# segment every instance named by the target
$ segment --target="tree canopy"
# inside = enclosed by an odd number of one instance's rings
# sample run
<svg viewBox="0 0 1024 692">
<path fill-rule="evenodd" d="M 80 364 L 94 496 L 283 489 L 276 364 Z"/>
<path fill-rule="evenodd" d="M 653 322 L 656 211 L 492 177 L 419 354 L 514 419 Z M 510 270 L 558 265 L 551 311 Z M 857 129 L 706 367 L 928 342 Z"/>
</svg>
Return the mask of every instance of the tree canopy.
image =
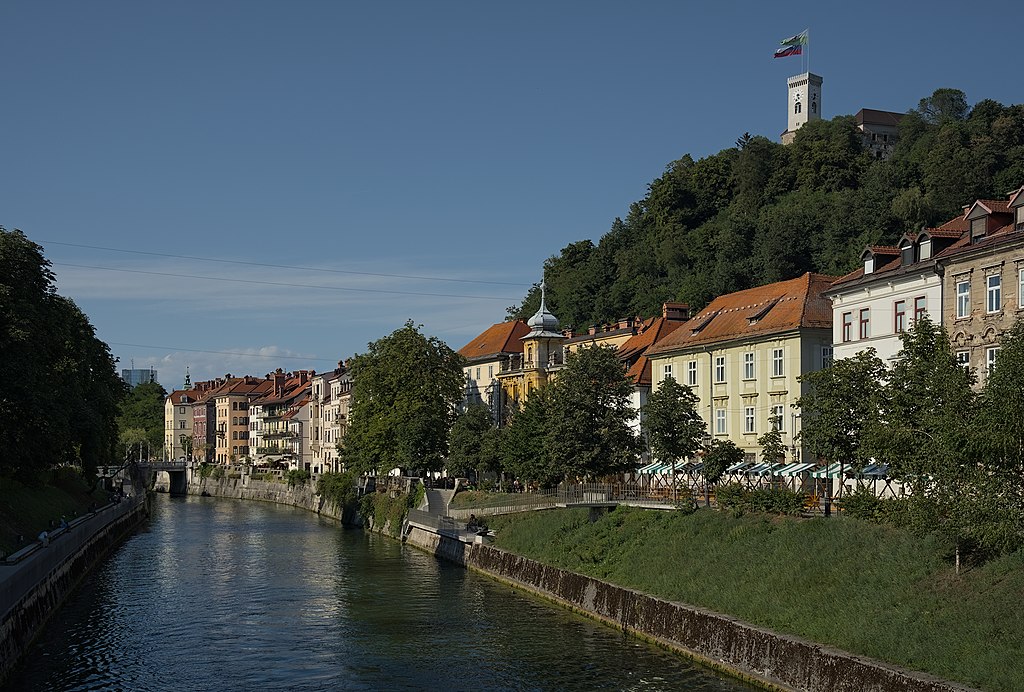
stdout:
<svg viewBox="0 0 1024 692">
<path fill-rule="evenodd" d="M 897 145 L 888 159 L 877 159 L 865 150 L 853 116 L 842 116 L 804 124 L 789 147 L 746 133 L 731 147 L 696 161 L 688 154 L 668 164 L 662 175 L 649 183 L 646 197 L 631 204 L 624 217 L 614 219 L 597 244 L 587 239 L 570 244 L 544 262 L 548 305 L 564 324 L 580 328 L 629 315 L 656 315 L 664 301 L 680 300 L 697 309 L 719 295 L 793 277 L 807 271 L 842 275 L 856 267 L 865 244 L 893 244 L 904 232 L 944 222 L 961 211 L 961 206 L 980 198 L 997 198 L 1024 183 L 1024 105 L 1006 106 L 986 99 L 970 107 L 962 90 L 940 88 L 902 118 Z M 535 286 L 509 314 L 524 319 L 539 305 L 539 289 Z"/>
<path fill-rule="evenodd" d="M 87 472 L 118 458 L 116 414 L 126 388 L 116 373 L 115 362 L 106 344 L 96 338 L 93 326 L 73 302 L 55 293 L 54 276 L 40 246 L 30 241 L 20 230 L 8 231 L 0 226 L 0 354 L 0 453 L 0 471 L 25 475 L 58 463 L 81 463 Z"/>
<path fill-rule="evenodd" d="M 350 365 L 354 385 L 349 427 L 341 446 L 342 459 L 348 468 L 359 472 L 386 472 L 393 468 L 433 471 L 441 469 L 448 449 L 448 434 L 458 414 L 457 407 L 463 396 L 464 379 L 463 372 L 464 359 L 436 337 L 426 337 L 411 320 L 389 335 L 369 344 L 368 352 L 354 357 Z"/>
<path fill-rule="evenodd" d="M 658 461 L 672 462 L 692 456 L 701 448 L 702 440 L 707 431 L 707 426 L 697 410 L 699 400 L 690 387 L 679 384 L 673 377 L 668 377 L 663 380 L 655 391 L 650 394 L 647 404 L 643 407 L 644 425 L 652 457 Z"/>
</svg>

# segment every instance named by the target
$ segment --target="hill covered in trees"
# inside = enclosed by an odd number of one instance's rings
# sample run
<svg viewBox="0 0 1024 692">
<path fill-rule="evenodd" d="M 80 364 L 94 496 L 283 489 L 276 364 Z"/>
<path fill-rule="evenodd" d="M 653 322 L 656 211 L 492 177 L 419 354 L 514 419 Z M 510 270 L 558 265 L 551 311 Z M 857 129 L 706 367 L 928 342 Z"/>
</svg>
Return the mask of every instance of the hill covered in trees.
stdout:
<svg viewBox="0 0 1024 692">
<path fill-rule="evenodd" d="M 698 309 L 719 295 L 793 277 L 809 271 L 840 275 L 856 267 L 865 244 L 894 244 L 903 233 L 944 222 L 961 211 L 961 206 L 980 198 L 999 198 L 1024 183 L 1024 104 L 1006 106 L 986 99 L 969 108 L 963 91 L 940 88 L 902 118 L 898 142 L 890 158 L 879 160 L 866 151 L 852 115 L 810 122 L 798 129 L 794 143 L 786 146 L 744 133 L 732 147 L 695 161 L 688 154 L 668 165 L 663 175 L 650 183 L 645 198 L 632 204 L 625 218 L 618 218 L 596 245 L 588 239 L 572 243 L 544 263 L 548 304 L 564 325 L 582 328 L 622 316 L 659 314 L 662 302 L 679 299 Z M 509 307 L 509 317 L 529 317 L 540 303 L 536 285 L 518 306 Z"/>
</svg>

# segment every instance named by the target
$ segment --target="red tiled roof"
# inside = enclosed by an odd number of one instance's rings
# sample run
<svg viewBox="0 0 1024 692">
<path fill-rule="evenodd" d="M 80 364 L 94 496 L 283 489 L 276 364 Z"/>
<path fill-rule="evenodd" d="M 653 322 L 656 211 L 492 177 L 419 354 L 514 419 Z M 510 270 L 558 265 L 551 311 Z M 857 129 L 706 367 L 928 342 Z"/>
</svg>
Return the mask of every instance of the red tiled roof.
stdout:
<svg viewBox="0 0 1024 692">
<path fill-rule="evenodd" d="M 975 202 L 975 204 L 981 205 L 991 213 L 1010 213 L 1009 201 L 1005 200 L 984 200 L 980 199 Z"/>
<path fill-rule="evenodd" d="M 470 360 L 496 356 L 500 354 L 513 353 L 523 353 L 522 337 L 531 331 L 529 326 L 523 320 L 517 320 L 494 324 L 458 351 L 461 355 Z"/>
<path fill-rule="evenodd" d="M 764 336 L 800 328 L 832 328 L 832 302 L 822 294 L 838 277 L 808 273 L 798 278 L 733 293 L 715 299 L 698 315 L 648 350 L 648 355 L 685 349 L 694 346 L 753 336 Z"/>
<path fill-rule="evenodd" d="M 626 376 L 637 385 L 651 385 L 651 368 L 646 353 L 651 347 L 666 338 L 686 323 L 676 320 L 670 320 L 663 317 L 656 317 L 644 322 L 641 332 L 635 335 L 621 345 L 616 353 L 620 359 L 627 363 L 634 358 L 636 359 L 629 368 Z"/>
</svg>

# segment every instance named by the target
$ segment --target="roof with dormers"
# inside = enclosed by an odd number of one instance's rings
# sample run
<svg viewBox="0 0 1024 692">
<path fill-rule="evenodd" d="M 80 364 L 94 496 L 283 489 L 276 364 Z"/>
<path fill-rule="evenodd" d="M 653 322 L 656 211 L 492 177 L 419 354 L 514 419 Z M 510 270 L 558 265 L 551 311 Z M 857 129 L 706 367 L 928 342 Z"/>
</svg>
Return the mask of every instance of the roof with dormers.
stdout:
<svg viewBox="0 0 1024 692">
<path fill-rule="evenodd" d="M 524 347 L 521 340 L 531 329 L 522 319 L 494 324 L 459 350 L 458 353 L 470 361 L 495 358 L 503 354 L 523 353 Z"/>
<path fill-rule="evenodd" d="M 830 329 L 832 325 L 832 302 L 822 294 L 837 277 L 808 272 L 800 277 L 725 295 L 715 299 L 701 312 L 647 351 L 647 356 L 668 353 L 719 342 L 768 336 L 801 328 L 815 328 Z"/>
<path fill-rule="evenodd" d="M 650 361 L 647 354 L 651 347 L 662 341 L 686 323 L 678 320 L 671 320 L 663 316 L 645 320 L 639 332 L 620 346 L 617 351 L 618 358 L 628 364 L 633 361 L 627 372 L 627 377 L 636 385 L 650 385 L 652 381 Z"/>
<path fill-rule="evenodd" d="M 195 390 L 189 389 L 187 390 L 176 390 L 167 395 L 167 399 L 176 405 L 181 404 L 190 404 L 195 402 L 198 398 L 198 394 Z"/>
</svg>

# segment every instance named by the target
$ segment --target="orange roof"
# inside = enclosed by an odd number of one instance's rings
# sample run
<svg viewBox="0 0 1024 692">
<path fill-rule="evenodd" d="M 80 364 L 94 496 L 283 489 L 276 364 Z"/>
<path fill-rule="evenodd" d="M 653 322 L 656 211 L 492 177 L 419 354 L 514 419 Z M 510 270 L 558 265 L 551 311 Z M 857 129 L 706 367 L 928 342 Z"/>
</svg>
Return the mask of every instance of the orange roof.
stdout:
<svg viewBox="0 0 1024 692">
<path fill-rule="evenodd" d="M 475 360 L 504 354 L 517 353 L 523 353 L 524 347 L 521 339 L 532 330 L 522 319 L 494 324 L 457 352 L 469 360 Z"/>
<path fill-rule="evenodd" d="M 741 291 L 716 298 L 698 315 L 648 350 L 647 355 L 670 352 L 707 344 L 748 337 L 759 337 L 800 328 L 832 328 L 832 302 L 822 294 L 837 277 L 811 273 L 806 273 L 801 277 Z"/>
<path fill-rule="evenodd" d="M 172 400 L 173 404 L 191 403 L 197 400 L 197 391 L 190 389 L 188 390 L 176 390 L 167 395 L 167 399 Z"/>
<path fill-rule="evenodd" d="M 686 323 L 676 320 L 670 320 L 662 316 L 646 320 L 641 327 L 641 331 L 622 344 L 617 351 L 618 357 L 625 362 L 636 359 L 629 368 L 626 376 L 637 385 L 651 385 L 651 371 L 650 362 L 646 355 L 651 346 L 661 341 Z"/>
</svg>

